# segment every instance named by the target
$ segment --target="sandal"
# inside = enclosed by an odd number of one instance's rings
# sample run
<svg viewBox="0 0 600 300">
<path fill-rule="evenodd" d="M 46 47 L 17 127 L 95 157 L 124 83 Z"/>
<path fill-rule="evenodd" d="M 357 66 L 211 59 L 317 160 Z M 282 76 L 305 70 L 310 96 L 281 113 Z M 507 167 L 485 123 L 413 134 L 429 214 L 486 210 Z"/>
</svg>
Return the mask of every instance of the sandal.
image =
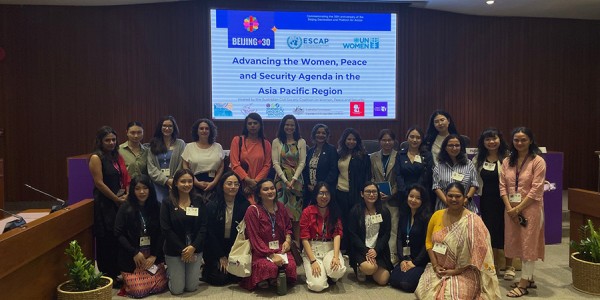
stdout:
<svg viewBox="0 0 600 300">
<path fill-rule="evenodd" d="M 507 267 L 504 274 L 504 280 L 510 281 L 514 280 L 516 274 L 515 272 L 515 268 L 511 266 L 512 267 Z"/>
<path fill-rule="evenodd" d="M 521 297 L 525 295 L 528 295 L 529 293 L 527 289 L 528 288 L 522 288 L 517 286 L 517 287 L 513 289 L 508 292 L 507 297 L 512 298 L 516 298 Z"/>
<path fill-rule="evenodd" d="M 526 288 L 528 289 L 532 288 L 530 289 L 537 289 L 537 285 L 536 285 L 535 281 L 528 281 L 528 284 Z M 520 282 L 515 282 L 509 287 L 514 288 L 518 287 L 518 283 Z"/>
</svg>

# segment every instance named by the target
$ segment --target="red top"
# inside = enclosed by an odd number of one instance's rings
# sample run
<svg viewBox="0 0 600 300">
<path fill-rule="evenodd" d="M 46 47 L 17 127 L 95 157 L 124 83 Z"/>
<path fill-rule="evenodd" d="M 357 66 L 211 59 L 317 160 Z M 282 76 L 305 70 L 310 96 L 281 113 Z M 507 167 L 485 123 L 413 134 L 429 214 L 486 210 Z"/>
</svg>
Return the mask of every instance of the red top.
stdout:
<svg viewBox="0 0 600 300">
<path fill-rule="evenodd" d="M 271 215 L 260 205 L 252 205 L 247 208 L 244 219 L 246 223 L 246 237 L 250 242 L 252 250 L 253 261 L 258 258 L 263 258 L 272 254 L 281 253 L 281 248 L 286 239 L 286 235 L 292 235 L 292 229 L 291 221 L 288 215 L 285 207 L 281 202 L 275 201 L 277 208 L 275 216 Z M 272 241 L 278 241 L 279 245 L 279 249 L 270 249 L 268 243 Z M 275 220 L 275 228 L 272 227 L 271 220 Z M 274 230 L 275 237 L 271 236 Z"/>
<path fill-rule="evenodd" d="M 316 205 L 311 205 L 303 210 L 300 220 L 300 239 L 331 239 L 338 235 L 342 237 L 342 233 L 343 229 L 340 217 L 338 218 L 336 226 L 331 235 L 331 229 L 323 227 L 328 225 L 327 223 L 329 215 L 329 208 L 326 212 L 324 218 L 321 216 Z M 323 232 L 324 228 L 326 232 L 324 237 Z"/>
</svg>

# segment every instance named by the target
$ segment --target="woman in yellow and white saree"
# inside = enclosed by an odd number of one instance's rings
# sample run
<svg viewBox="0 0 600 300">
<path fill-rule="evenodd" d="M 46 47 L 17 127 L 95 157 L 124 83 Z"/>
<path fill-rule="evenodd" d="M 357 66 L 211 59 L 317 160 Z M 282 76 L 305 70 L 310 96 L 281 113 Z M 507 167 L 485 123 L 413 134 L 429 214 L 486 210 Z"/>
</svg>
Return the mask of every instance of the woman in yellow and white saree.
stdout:
<svg viewBox="0 0 600 300">
<path fill-rule="evenodd" d="M 420 280 L 415 293 L 418 299 L 501 299 L 494 263 L 489 233 L 481 218 L 464 207 L 466 200 L 464 187 L 458 181 L 449 184 L 446 190 L 446 195 L 448 202 L 448 208 L 435 212 L 428 225 L 426 240 L 426 248 L 430 257 L 431 264 L 427 266 Z"/>
</svg>

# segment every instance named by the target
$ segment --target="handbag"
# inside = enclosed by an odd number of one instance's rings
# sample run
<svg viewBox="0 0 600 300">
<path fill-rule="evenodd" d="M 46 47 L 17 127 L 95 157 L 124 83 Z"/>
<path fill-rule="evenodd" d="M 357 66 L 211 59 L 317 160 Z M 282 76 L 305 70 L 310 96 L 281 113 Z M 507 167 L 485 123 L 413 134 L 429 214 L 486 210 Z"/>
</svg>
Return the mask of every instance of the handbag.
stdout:
<svg viewBox="0 0 600 300">
<path fill-rule="evenodd" d="M 137 268 L 132 272 L 134 273 L 121 272 L 124 283 L 125 294 L 135 298 L 141 298 L 153 294 L 161 293 L 167 289 L 168 279 L 164 263 L 161 263 L 156 266 L 158 267 L 156 273 L 152 274 L 148 270 Z"/>
<path fill-rule="evenodd" d="M 246 238 L 245 233 L 246 224 L 244 219 L 237 225 L 237 230 L 238 234 L 235 240 L 228 257 L 228 262 L 227 271 L 231 274 L 242 278 L 251 276 L 252 262 L 252 258 L 250 241 Z"/>
</svg>

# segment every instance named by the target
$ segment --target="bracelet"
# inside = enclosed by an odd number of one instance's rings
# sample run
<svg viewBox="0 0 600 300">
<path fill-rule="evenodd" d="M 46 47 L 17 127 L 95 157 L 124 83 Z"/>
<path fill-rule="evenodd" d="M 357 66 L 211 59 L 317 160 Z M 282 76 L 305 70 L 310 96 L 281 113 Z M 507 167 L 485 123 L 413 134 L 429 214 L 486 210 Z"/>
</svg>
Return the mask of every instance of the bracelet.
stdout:
<svg viewBox="0 0 600 300">
<path fill-rule="evenodd" d="M 311 261 L 310 262 L 311 265 L 317 261 L 316 259 Z"/>
</svg>

